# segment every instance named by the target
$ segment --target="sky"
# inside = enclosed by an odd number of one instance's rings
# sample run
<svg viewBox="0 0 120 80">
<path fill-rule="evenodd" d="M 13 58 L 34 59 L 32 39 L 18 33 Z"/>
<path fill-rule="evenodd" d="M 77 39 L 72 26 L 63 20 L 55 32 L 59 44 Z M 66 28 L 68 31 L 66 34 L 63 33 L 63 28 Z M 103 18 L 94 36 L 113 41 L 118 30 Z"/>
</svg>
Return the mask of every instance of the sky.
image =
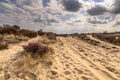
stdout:
<svg viewBox="0 0 120 80">
<path fill-rule="evenodd" d="M 21 26 L 23 28 L 33 30 L 38 30 L 42 29 L 44 31 L 48 31 L 58 33 L 66 33 L 83 33 L 102 32 L 107 31 L 109 32 L 120 31 L 120 0 L 0 0 L 0 25 L 6 24 L 15 25 L 13 24 Z"/>
</svg>

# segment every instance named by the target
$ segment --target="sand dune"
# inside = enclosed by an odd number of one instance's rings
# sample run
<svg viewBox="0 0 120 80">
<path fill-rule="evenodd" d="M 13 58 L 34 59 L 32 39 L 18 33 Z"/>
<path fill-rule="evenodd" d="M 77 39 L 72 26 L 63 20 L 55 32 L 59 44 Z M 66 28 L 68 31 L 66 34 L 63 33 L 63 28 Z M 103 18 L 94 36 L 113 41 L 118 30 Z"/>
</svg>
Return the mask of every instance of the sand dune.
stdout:
<svg viewBox="0 0 120 80">
<path fill-rule="evenodd" d="M 27 42 L 23 42 L 15 45 L 11 45 L 10 49 L 6 50 L 0 51 L 0 64 L 2 65 L 0 69 L 0 80 L 4 80 L 6 77 L 7 74 L 7 79 L 5 80 L 120 80 L 120 47 L 118 46 L 113 45 L 109 43 L 101 41 L 92 37 L 93 36 L 88 35 L 88 37 L 96 41 L 100 42 L 97 46 L 95 45 L 90 44 L 85 41 L 82 40 L 75 37 L 57 37 L 57 39 L 56 43 L 48 45 L 51 47 L 52 47 L 55 53 L 53 54 L 51 59 L 52 63 L 53 64 L 49 66 L 45 64 L 47 64 L 47 62 L 41 63 L 38 64 L 37 67 L 33 68 L 32 67 L 30 71 L 20 71 L 21 75 L 26 76 L 21 78 L 22 77 L 15 76 L 15 75 L 14 71 L 11 70 L 11 66 L 7 66 L 7 70 L 6 68 L 2 69 L 3 63 L 7 63 L 5 65 L 10 65 L 9 63 L 10 59 L 14 58 L 19 52 L 23 51 L 22 46 L 20 45 L 26 44 L 29 42 L 37 41 L 42 37 L 39 37 L 32 39 Z M 4 71 L 6 70 L 7 72 Z M 13 60 L 12 62 L 14 62 Z"/>
<path fill-rule="evenodd" d="M 13 57 L 14 58 L 16 54 L 22 52 L 23 50 L 22 46 L 29 43 L 30 42 L 34 42 L 38 41 L 39 37 L 38 37 L 31 39 L 27 41 L 22 42 L 14 45 L 10 45 L 8 49 L 6 50 L 1 50 L 0 53 L 0 63 L 3 62 L 8 61 Z"/>
</svg>

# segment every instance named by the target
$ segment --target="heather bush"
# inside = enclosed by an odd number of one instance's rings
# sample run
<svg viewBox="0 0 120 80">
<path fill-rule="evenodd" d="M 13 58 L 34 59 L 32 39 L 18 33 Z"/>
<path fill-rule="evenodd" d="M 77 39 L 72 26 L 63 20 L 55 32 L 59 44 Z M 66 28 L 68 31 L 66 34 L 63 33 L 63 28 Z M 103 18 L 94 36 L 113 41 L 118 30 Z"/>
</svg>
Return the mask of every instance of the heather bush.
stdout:
<svg viewBox="0 0 120 80">
<path fill-rule="evenodd" d="M 38 56 L 42 57 L 47 51 L 48 53 L 48 47 L 46 46 L 44 46 L 38 43 L 29 43 L 28 45 L 24 45 L 23 47 L 26 52 L 30 53 L 32 57 Z"/>
<path fill-rule="evenodd" d="M 20 30 L 20 27 L 17 25 L 12 25 L 14 26 L 10 26 L 13 27 L 15 29 Z"/>
<path fill-rule="evenodd" d="M 107 42 L 112 43 L 116 45 L 120 45 L 120 34 L 111 34 L 107 33 L 109 34 L 94 34 L 93 37 L 95 37 L 99 39 Z"/>
<path fill-rule="evenodd" d="M 3 27 L 0 27 L 0 34 L 8 34 L 21 35 L 26 36 L 32 38 L 37 36 L 37 32 L 24 29 L 20 29 L 20 27 L 16 25 L 11 26 L 9 25 L 3 25 Z"/>
<path fill-rule="evenodd" d="M 48 33 L 47 35 L 48 39 L 55 40 L 56 40 L 56 34 L 54 33 Z"/>
<path fill-rule="evenodd" d="M 40 35 L 40 36 L 45 34 L 42 30 L 38 30 L 40 31 L 37 31 L 38 35 Z"/>
<path fill-rule="evenodd" d="M 16 28 L 8 25 L 4 25 L 3 27 L 0 27 L 0 34 L 18 34 L 18 32 Z"/>
<path fill-rule="evenodd" d="M 16 34 L 17 32 L 15 28 L 11 27 L 7 26 L 9 27 L 3 27 L 3 32 L 6 34 Z"/>
<path fill-rule="evenodd" d="M 24 29 L 22 29 L 21 31 L 20 29 L 20 33 L 24 36 L 28 36 L 26 37 L 32 38 L 37 36 L 37 33 L 36 32 Z"/>
</svg>

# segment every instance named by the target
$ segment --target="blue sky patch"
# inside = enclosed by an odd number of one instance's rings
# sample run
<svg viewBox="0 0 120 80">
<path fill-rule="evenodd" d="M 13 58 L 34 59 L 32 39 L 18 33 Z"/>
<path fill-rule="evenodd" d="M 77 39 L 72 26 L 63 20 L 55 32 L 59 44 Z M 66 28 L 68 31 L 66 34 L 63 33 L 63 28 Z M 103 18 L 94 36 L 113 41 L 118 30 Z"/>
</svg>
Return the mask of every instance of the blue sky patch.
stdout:
<svg viewBox="0 0 120 80">
<path fill-rule="evenodd" d="M 45 7 L 49 5 L 47 4 L 50 3 L 50 0 L 42 0 L 42 4 L 44 8 Z"/>
<path fill-rule="evenodd" d="M 94 0 L 92 1 L 99 2 L 104 2 L 104 0 Z"/>
</svg>

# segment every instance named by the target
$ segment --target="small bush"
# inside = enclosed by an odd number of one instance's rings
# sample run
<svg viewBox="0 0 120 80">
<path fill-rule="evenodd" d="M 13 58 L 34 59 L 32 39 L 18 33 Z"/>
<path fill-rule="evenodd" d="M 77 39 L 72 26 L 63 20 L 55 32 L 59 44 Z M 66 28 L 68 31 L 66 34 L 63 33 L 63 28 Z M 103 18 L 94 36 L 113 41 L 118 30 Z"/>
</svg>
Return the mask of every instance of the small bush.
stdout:
<svg viewBox="0 0 120 80">
<path fill-rule="evenodd" d="M 17 30 L 15 28 L 11 27 L 4 27 L 3 30 L 6 34 L 16 34 L 17 32 Z"/>
<path fill-rule="evenodd" d="M 13 25 L 12 27 L 18 30 L 20 30 L 20 27 L 17 25 Z"/>
<path fill-rule="evenodd" d="M 12 26 L 8 25 L 4 25 L 3 27 L 0 27 L 0 34 L 18 34 L 18 27 L 19 29 L 21 28 L 16 25 Z"/>
<path fill-rule="evenodd" d="M 28 45 L 24 45 L 23 47 L 26 52 L 30 53 L 32 57 L 35 57 L 36 55 L 42 57 L 47 51 L 48 53 L 48 47 L 42 45 L 38 43 L 29 43 Z"/>
<path fill-rule="evenodd" d="M 15 28 L 7 26 L 0 28 L 0 34 L 16 34 L 17 32 Z"/>
<path fill-rule="evenodd" d="M 48 39 L 55 40 L 56 40 L 56 34 L 54 33 L 48 33 L 47 35 Z"/>
<path fill-rule="evenodd" d="M 36 32 L 24 29 L 22 29 L 21 31 L 20 29 L 20 33 L 24 36 L 28 36 L 26 37 L 32 38 L 37 36 L 37 33 Z"/>
<path fill-rule="evenodd" d="M 40 31 L 37 31 L 38 35 L 40 35 L 40 36 L 45 34 L 42 30 L 38 30 Z"/>
</svg>

